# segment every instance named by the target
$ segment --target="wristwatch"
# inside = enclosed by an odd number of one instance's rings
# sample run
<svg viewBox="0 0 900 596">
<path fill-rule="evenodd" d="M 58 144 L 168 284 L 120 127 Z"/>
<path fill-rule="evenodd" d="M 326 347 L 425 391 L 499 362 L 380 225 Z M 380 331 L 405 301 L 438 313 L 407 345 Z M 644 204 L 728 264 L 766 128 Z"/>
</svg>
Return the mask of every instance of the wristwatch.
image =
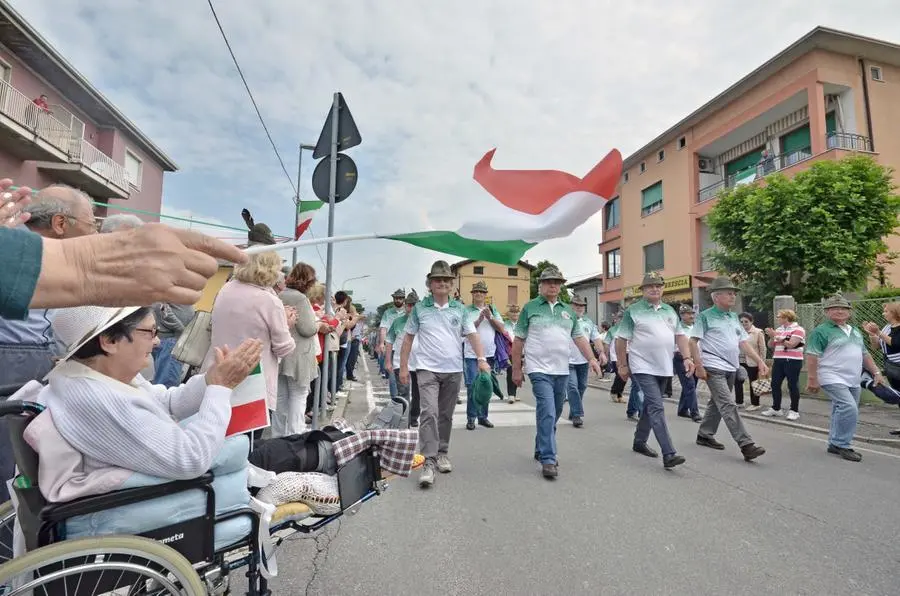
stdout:
<svg viewBox="0 0 900 596">
<path fill-rule="evenodd" d="M 482 362 L 487 362 L 487 361 L 486 357 L 479 357 L 478 356 L 477 361 Z"/>
</svg>

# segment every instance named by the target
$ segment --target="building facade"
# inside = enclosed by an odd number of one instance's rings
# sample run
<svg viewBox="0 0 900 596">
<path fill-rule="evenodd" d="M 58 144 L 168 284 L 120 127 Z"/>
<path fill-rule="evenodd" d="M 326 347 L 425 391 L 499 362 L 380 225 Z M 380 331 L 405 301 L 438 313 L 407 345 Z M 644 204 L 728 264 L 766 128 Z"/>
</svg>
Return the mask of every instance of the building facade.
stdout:
<svg viewBox="0 0 900 596">
<path fill-rule="evenodd" d="M 611 309 L 611 305 L 607 305 L 600 300 L 603 293 L 603 274 L 576 281 L 568 282 L 566 285 L 572 297 L 577 296 L 585 298 L 587 302 L 586 309 L 586 315 L 592 320 L 599 325 L 602 321 L 607 321 L 611 319 L 612 315 L 615 311 Z"/>
<path fill-rule="evenodd" d="M 626 159 L 617 195 L 605 206 L 603 220 L 604 236 L 599 248 L 604 266 L 604 285 L 601 302 L 618 305 L 640 296 L 639 282 L 646 271 L 660 271 L 667 280 L 666 299 L 671 302 L 689 302 L 702 309 L 710 304 L 704 288 L 716 275 L 706 255 L 715 248 L 704 218 L 715 204 L 718 190 L 758 180 L 776 171 L 791 176 L 822 160 L 838 160 L 855 153 L 871 155 L 884 165 L 900 167 L 900 138 L 892 129 L 900 110 L 900 46 L 820 27 L 805 36 Z M 900 238 L 893 236 L 886 239 L 891 251 L 900 250 Z M 895 265 L 889 273 L 892 280 L 900 282 L 900 266 Z"/>
<path fill-rule="evenodd" d="M 63 183 L 81 189 L 99 203 L 121 206 L 157 214 L 161 211 L 164 172 L 177 171 L 177 165 L 169 158 L 76 70 L 7 3 L 0 0 L 0 173 L 21 185 L 39 188 L 55 183 Z M 138 214 L 147 221 L 159 221 L 157 216 Z M 106 206 L 97 209 L 98 217 L 106 216 Z"/>
<path fill-rule="evenodd" d="M 515 267 L 490 263 L 484 261 L 464 260 L 451 265 L 451 270 L 455 275 L 456 285 L 460 300 L 467 304 L 471 304 L 471 288 L 477 281 L 483 281 L 488 287 L 487 301 L 492 304 L 503 314 L 513 305 L 522 306 L 530 299 L 530 286 L 531 272 L 536 268 L 525 261 L 519 261 Z"/>
</svg>

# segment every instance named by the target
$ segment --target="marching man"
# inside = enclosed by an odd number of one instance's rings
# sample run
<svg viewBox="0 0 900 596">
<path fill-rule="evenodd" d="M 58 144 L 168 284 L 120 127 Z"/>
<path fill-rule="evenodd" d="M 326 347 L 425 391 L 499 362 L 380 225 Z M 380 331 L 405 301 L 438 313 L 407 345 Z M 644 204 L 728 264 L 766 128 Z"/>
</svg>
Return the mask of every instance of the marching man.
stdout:
<svg viewBox="0 0 900 596">
<path fill-rule="evenodd" d="M 764 377 L 768 374 L 768 368 L 763 357 L 758 354 L 749 341 L 749 336 L 739 321 L 737 314 L 732 311 L 736 301 L 737 289 L 725 275 L 714 279 L 708 287 L 714 306 L 701 312 L 692 329 L 691 350 L 697 378 L 705 380 L 710 391 L 710 398 L 698 431 L 696 444 L 718 450 L 724 450 L 725 446 L 714 438 L 720 422 L 724 419 L 726 425 L 733 438 L 740 448 L 745 460 L 751 461 L 764 454 L 766 450 L 755 443 L 744 426 L 733 397 L 733 391 L 736 374 L 740 367 L 739 358 L 741 351 L 759 367 L 759 374 Z"/>
<path fill-rule="evenodd" d="M 418 384 L 421 410 L 419 422 L 419 448 L 426 460 L 419 481 L 421 488 L 433 487 L 436 469 L 442 473 L 451 473 L 452 467 L 448 454 L 454 412 L 461 385 L 463 366 L 462 339 L 466 338 L 470 343 L 476 358 L 478 371 L 491 373 L 478 334 L 462 303 L 451 298 L 454 276 L 447 261 L 436 261 L 432 266 L 426 282 L 431 295 L 417 303 L 410 312 L 401 349 L 399 380 L 401 384 L 409 384 L 409 360 L 414 338 L 419 340 L 416 352 L 416 375 Z"/>
<path fill-rule="evenodd" d="M 663 453 L 663 465 L 667 470 L 686 462 L 685 458 L 677 454 L 670 437 L 666 422 L 662 396 L 668 380 L 673 374 L 673 360 L 676 343 L 682 354 L 689 354 L 690 345 L 675 310 L 667 304 L 661 302 L 664 288 L 664 279 L 658 272 L 645 274 L 640 288 L 644 297 L 627 308 L 616 334 L 616 343 L 618 374 L 624 381 L 631 377 L 643 399 L 642 411 L 636 429 L 633 442 L 633 451 L 649 457 L 658 457 L 658 453 L 647 445 L 651 428 Z M 693 359 L 688 356 L 684 361 L 686 373 L 691 374 L 694 369 Z"/>
<path fill-rule="evenodd" d="M 569 373 L 567 392 L 569 407 L 569 419 L 576 428 L 582 428 L 584 415 L 583 400 L 588 381 L 588 369 L 589 363 L 574 340 L 570 344 Z M 599 364 L 603 367 L 606 363 L 605 349 L 600 332 L 595 323 L 585 315 L 587 303 L 585 297 L 573 296 L 571 305 L 576 314 L 576 324 L 580 329 L 585 338 L 592 343 L 599 357 Z"/>
<path fill-rule="evenodd" d="M 523 348 L 525 352 L 525 367 L 528 374 L 536 404 L 536 432 L 534 457 L 542 464 L 542 473 L 545 478 L 552 479 L 558 476 L 556 424 L 562 412 L 568 386 L 570 345 L 573 340 L 595 374 L 602 375 L 601 366 L 591 351 L 588 341 L 576 320 L 577 316 L 572 308 L 558 300 L 565 279 L 556 267 L 547 267 L 541 274 L 539 280 L 539 296 L 526 304 L 522 310 L 517 324 L 511 357 L 514 383 L 521 387 L 523 380 L 522 362 Z"/>
<path fill-rule="evenodd" d="M 483 352 L 489 366 L 493 369 L 496 349 L 495 338 L 496 333 L 504 333 L 503 320 L 494 307 L 486 302 L 488 290 L 487 285 L 482 281 L 477 281 L 471 289 L 472 304 L 466 307 L 467 316 L 472 320 L 478 334 Z M 470 342 L 466 340 L 463 347 L 464 363 L 464 377 L 467 393 L 467 430 L 475 430 L 476 423 L 487 428 L 495 427 L 488 418 L 488 403 L 478 407 L 472 395 L 472 386 L 478 373 L 478 363 L 476 355 Z"/>
</svg>

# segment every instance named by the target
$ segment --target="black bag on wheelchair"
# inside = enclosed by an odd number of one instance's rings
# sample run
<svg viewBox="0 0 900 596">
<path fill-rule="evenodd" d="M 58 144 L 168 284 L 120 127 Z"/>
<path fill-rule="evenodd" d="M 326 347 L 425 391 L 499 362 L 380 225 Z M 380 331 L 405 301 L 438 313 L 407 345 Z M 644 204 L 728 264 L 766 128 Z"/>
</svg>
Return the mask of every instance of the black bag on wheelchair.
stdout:
<svg viewBox="0 0 900 596">
<path fill-rule="evenodd" d="M 262 469 L 277 473 L 288 472 L 319 472 L 331 475 L 337 473 L 337 465 L 333 454 L 332 443 L 351 435 L 332 427 L 326 427 L 321 430 L 315 430 L 289 436 L 259 441 L 248 457 L 250 463 Z"/>
</svg>

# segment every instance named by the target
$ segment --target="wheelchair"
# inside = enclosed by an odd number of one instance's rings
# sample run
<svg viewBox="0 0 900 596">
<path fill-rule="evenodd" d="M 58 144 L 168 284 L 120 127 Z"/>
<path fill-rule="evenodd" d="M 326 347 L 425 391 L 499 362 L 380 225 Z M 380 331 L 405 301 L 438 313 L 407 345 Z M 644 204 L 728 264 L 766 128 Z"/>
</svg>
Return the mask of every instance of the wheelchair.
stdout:
<svg viewBox="0 0 900 596">
<path fill-rule="evenodd" d="M 44 409 L 40 404 L 13 400 L 0 402 L 0 416 L 7 424 L 18 474 L 11 487 L 18 505 L 15 511 L 11 502 L 0 504 L 0 596 L 11 596 L 28 594 L 78 596 L 105 594 L 176 595 L 190 596 L 231 594 L 230 574 L 246 567 L 247 596 L 267 596 L 271 594 L 263 569 L 264 558 L 275 552 L 263 552 L 260 515 L 249 507 L 216 516 L 216 502 L 212 472 L 191 480 L 180 480 L 157 485 L 129 488 L 63 503 L 47 503 L 37 486 L 39 458 L 24 439 L 25 428 Z M 355 513 L 360 505 L 386 490 L 376 448 L 370 448 L 342 466 L 337 473 L 340 511 L 332 515 L 318 516 L 305 504 L 292 503 L 278 507 L 269 524 L 269 541 L 276 549 L 286 539 L 298 533 L 313 535 L 346 514 Z M 205 509 L 200 515 L 137 535 L 107 535 L 66 539 L 66 521 L 73 518 L 198 489 L 205 495 Z M 240 517 L 251 520 L 252 531 L 243 538 L 223 548 L 215 548 L 215 526 Z M 14 527 L 17 519 L 27 553 L 13 557 Z"/>
</svg>

